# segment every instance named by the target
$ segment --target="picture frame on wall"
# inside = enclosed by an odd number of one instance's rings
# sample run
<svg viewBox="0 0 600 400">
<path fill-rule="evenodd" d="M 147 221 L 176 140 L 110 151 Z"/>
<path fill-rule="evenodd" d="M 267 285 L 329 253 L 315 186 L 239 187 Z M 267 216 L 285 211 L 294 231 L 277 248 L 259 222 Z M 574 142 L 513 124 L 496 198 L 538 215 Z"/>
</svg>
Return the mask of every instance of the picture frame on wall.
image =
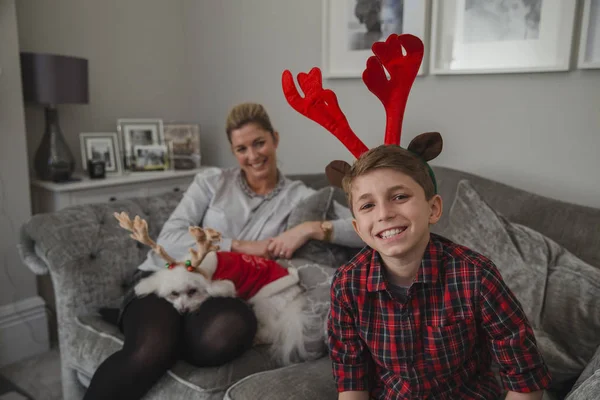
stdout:
<svg viewBox="0 0 600 400">
<path fill-rule="evenodd" d="M 373 43 L 386 40 L 391 33 L 409 33 L 420 38 L 427 49 L 428 15 L 429 1 L 417 0 L 323 0 L 323 21 L 322 70 L 324 78 L 360 78 L 366 66 L 367 59 L 373 55 L 371 48 Z M 426 73 L 427 55 L 424 59 L 418 74 L 422 75 Z"/>
<path fill-rule="evenodd" d="M 430 74 L 478 74 L 564 71 L 569 70 L 577 2 L 560 0 L 513 0 L 509 1 L 469 0 L 433 0 L 432 7 L 430 61 Z"/>
<path fill-rule="evenodd" d="M 121 154 L 117 133 L 113 132 L 83 132 L 79 134 L 81 155 L 83 171 L 87 171 L 88 160 L 99 161 L 105 162 L 105 170 L 107 175 L 119 175 L 122 173 Z"/>
<path fill-rule="evenodd" d="M 579 43 L 578 62 L 578 68 L 585 69 L 600 68 L 600 0 L 584 0 L 583 7 L 581 34 Z"/>
<path fill-rule="evenodd" d="M 125 161 L 125 168 L 130 169 L 134 169 L 135 165 L 135 158 L 134 147 L 142 145 L 164 145 L 163 119 L 142 119 L 122 118 L 117 120 L 117 128 L 123 144 L 123 157 Z"/>
<path fill-rule="evenodd" d="M 200 128 L 199 124 L 191 123 L 169 122 L 164 124 L 164 135 L 165 143 L 169 148 L 172 168 L 178 170 L 186 170 L 199 168 L 201 165 L 201 147 Z"/>
</svg>

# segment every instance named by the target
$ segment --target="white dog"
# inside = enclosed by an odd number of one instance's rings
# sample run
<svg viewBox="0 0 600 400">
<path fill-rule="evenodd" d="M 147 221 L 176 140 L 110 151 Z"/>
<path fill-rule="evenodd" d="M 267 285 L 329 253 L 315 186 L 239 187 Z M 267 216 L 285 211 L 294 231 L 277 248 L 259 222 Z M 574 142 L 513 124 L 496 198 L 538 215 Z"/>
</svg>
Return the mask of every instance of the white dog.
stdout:
<svg viewBox="0 0 600 400">
<path fill-rule="evenodd" d="M 167 268 L 158 271 L 140 281 L 134 288 L 136 295 L 140 297 L 153 293 L 171 303 L 180 313 L 193 312 L 209 297 L 239 297 L 247 300 L 254 310 L 258 323 L 258 329 L 255 339 L 255 344 L 270 344 L 276 356 L 285 364 L 312 359 L 321 354 L 311 354 L 304 345 L 309 341 L 318 340 L 309 328 L 318 317 L 307 310 L 303 288 L 299 284 L 298 272 L 293 268 L 285 268 L 271 260 L 229 252 L 219 252 L 213 242 L 220 239 L 220 234 L 212 229 L 203 229 L 199 227 L 190 227 L 189 231 L 195 238 L 197 249 L 190 249 L 190 260 L 177 261 L 170 257 L 162 247 L 149 238 L 147 222 L 137 216 L 132 222 L 126 213 L 115 213 L 115 217 L 119 220 L 120 226 L 132 232 L 131 238 L 149 246 L 167 262 Z"/>
</svg>

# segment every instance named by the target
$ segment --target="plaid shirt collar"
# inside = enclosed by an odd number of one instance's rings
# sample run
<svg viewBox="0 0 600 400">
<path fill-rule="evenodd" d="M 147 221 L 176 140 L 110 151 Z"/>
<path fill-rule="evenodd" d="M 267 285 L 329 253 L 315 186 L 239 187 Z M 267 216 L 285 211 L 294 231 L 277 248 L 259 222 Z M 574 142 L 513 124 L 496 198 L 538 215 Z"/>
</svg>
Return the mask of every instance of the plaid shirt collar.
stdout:
<svg viewBox="0 0 600 400">
<path fill-rule="evenodd" d="M 237 180 L 243 192 L 250 198 L 256 197 L 261 198 L 265 200 L 269 200 L 277 195 L 284 187 L 286 182 L 285 178 L 282 173 L 278 169 L 278 180 L 276 185 L 274 189 L 270 192 L 264 195 L 260 195 L 254 192 L 249 186 L 245 177 L 243 170 L 239 169 Z"/>
<path fill-rule="evenodd" d="M 423 256 L 422 262 L 416 276 L 415 283 L 436 283 L 440 273 L 440 266 L 442 262 L 443 248 L 441 243 L 435 239 L 435 235 L 432 234 Z M 384 272 L 382 267 L 383 263 L 380 255 L 377 251 L 373 251 L 369 271 L 367 277 L 367 291 L 374 292 L 387 290 L 387 286 Z"/>
</svg>

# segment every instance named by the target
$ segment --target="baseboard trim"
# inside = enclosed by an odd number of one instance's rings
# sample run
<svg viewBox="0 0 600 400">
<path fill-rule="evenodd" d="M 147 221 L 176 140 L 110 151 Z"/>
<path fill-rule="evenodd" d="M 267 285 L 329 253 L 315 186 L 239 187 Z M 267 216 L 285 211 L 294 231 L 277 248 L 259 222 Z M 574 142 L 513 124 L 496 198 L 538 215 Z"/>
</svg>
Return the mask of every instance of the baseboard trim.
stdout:
<svg viewBox="0 0 600 400">
<path fill-rule="evenodd" d="M 50 350 L 50 344 L 48 326 L 48 319 L 44 300 L 39 295 L 16 302 L 0 306 L 0 368 L 7 365 L 21 360 Z"/>
</svg>

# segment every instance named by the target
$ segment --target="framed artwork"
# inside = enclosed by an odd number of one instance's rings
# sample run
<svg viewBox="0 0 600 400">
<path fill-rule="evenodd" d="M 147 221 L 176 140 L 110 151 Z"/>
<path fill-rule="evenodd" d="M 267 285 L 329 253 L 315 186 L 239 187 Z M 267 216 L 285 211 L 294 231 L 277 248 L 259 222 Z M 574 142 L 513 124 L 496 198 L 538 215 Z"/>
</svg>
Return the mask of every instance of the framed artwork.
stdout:
<svg viewBox="0 0 600 400">
<path fill-rule="evenodd" d="M 366 60 L 373 54 L 371 50 L 372 44 L 378 41 L 385 41 L 388 36 L 393 33 L 409 33 L 419 37 L 427 47 L 428 5 L 430 1 L 418 0 L 323 0 L 323 16 L 322 71 L 324 77 L 333 78 L 360 78 L 366 66 Z M 418 75 L 425 74 L 427 56 L 425 56 Z"/>
<path fill-rule="evenodd" d="M 143 145 L 164 145 L 164 140 L 163 123 L 162 119 L 124 119 L 117 119 L 117 127 L 123 143 L 123 152 L 126 168 L 131 169 L 135 164 L 134 146 Z"/>
<path fill-rule="evenodd" d="M 600 68 L 600 0 L 584 0 L 583 10 L 581 35 L 579 43 L 578 68 L 586 69 L 595 68 Z"/>
<path fill-rule="evenodd" d="M 569 69 L 576 7 L 576 1 L 552 0 L 433 0 L 432 9 L 432 26 L 430 54 L 430 70 L 432 74 L 460 74 L 505 73 L 555 71 L 565 71 Z"/>
<path fill-rule="evenodd" d="M 164 123 L 164 134 L 165 144 L 168 146 L 173 169 L 195 169 L 201 167 L 201 155 L 200 128 L 198 124 L 184 123 L 172 123 Z"/>
<path fill-rule="evenodd" d="M 96 133 L 79 133 L 82 164 L 83 169 L 87 171 L 87 160 L 93 160 L 95 161 L 100 160 L 105 162 L 105 170 L 107 174 L 117 175 L 122 173 L 122 169 L 119 144 L 117 133 L 113 132 L 100 132 Z"/>
<path fill-rule="evenodd" d="M 136 171 L 149 171 L 164 170 L 168 169 L 169 164 L 168 159 L 168 150 L 166 145 L 134 145 L 135 164 L 133 169 Z"/>
</svg>

